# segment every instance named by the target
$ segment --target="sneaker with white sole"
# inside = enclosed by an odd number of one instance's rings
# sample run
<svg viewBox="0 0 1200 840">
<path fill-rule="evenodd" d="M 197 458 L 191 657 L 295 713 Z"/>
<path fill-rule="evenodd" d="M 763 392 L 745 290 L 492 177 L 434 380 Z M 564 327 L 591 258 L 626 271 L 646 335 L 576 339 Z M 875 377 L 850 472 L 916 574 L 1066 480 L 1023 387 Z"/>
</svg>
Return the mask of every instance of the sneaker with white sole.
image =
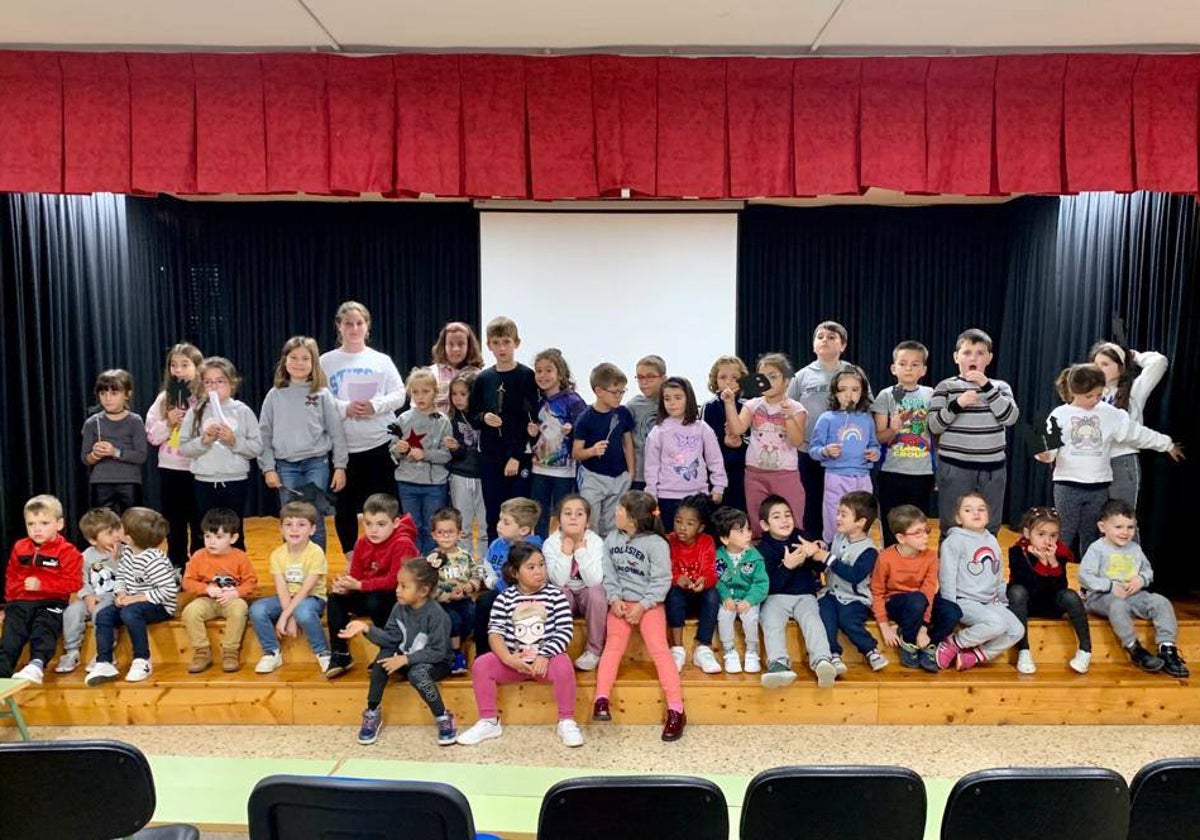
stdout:
<svg viewBox="0 0 1200 840">
<path fill-rule="evenodd" d="M 581 729 L 578 724 L 574 719 L 563 719 L 558 722 L 557 727 L 557 733 L 565 747 L 578 747 L 583 745 L 584 739 Z"/>
<path fill-rule="evenodd" d="M 817 685 L 821 688 L 828 688 L 833 686 L 837 676 L 836 668 L 830 659 L 821 659 L 813 665 L 813 670 L 817 677 Z"/>
<path fill-rule="evenodd" d="M 788 661 L 781 659 L 776 659 L 768 663 L 767 670 L 760 679 L 761 685 L 765 688 L 783 688 L 795 681 L 797 674 L 792 670 Z"/>
<path fill-rule="evenodd" d="M 461 745 L 472 746 L 487 740 L 498 738 L 502 735 L 502 727 L 498 718 L 482 718 L 457 737 L 457 743 Z"/>
<path fill-rule="evenodd" d="M 836 672 L 836 677 L 840 677 L 846 674 L 848 670 L 848 667 L 840 656 L 835 654 L 829 660 Z"/>
<path fill-rule="evenodd" d="M 734 674 L 742 672 L 742 665 L 738 651 L 730 649 L 724 652 L 724 669 L 726 673 Z"/>
<path fill-rule="evenodd" d="M 329 669 L 331 660 L 331 654 L 327 652 L 326 653 L 318 654 L 317 659 L 319 670 L 322 674 L 326 673 Z"/>
<path fill-rule="evenodd" d="M 762 671 L 761 661 L 758 653 L 748 651 L 745 655 L 744 670 L 747 673 L 758 673 Z"/>
<path fill-rule="evenodd" d="M 360 745 L 372 745 L 376 743 L 382 726 L 382 712 L 380 708 L 372 709 L 363 710 L 361 725 L 356 739 Z"/>
<path fill-rule="evenodd" d="M 21 669 L 13 674 L 14 679 L 27 681 L 36 685 L 42 685 L 44 676 L 44 669 L 35 662 L 30 662 Z"/>
<path fill-rule="evenodd" d="M 592 671 L 596 669 L 600 661 L 600 656 L 594 652 L 585 650 L 586 651 L 574 660 L 574 666 L 577 670 L 584 671 Z"/>
<path fill-rule="evenodd" d="M 457 734 L 456 718 L 452 711 L 447 710 L 445 714 L 436 718 L 437 742 L 438 746 L 449 746 L 457 743 Z"/>
<path fill-rule="evenodd" d="M 1068 663 L 1070 668 L 1080 674 L 1085 674 L 1089 671 L 1092 654 L 1090 651 L 1077 650 L 1075 654 Z"/>
<path fill-rule="evenodd" d="M 866 654 L 867 662 L 873 671 L 877 672 L 882 670 L 890 664 L 889 660 L 885 657 L 877 650 L 872 650 Z"/>
<path fill-rule="evenodd" d="M 1024 649 L 1018 652 L 1016 668 L 1019 673 L 1028 675 L 1036 673 L 1037 667 L 1030 650 Z"/>
<path fill-rule="evenodd" d="M 259 674 L 268 674 L 273 672 L 282 666 L 283 662 L 281 651 L 267 652 L 261 657 L 255 668 L 255 672 Z"/>
<path fill-rule="evenodd" d="M 670 651 L 673 660 L 678 672 L 682 670 L 686 662 L 686 651 L 684 647 L 680 646 L 671 646 Z"/>
<path fill-rule="evenodd" d="M 703 673 L 708 674 L 712 674 L 721 673 L 722 668 L 715 655 L 711 647 L 707 645 L 698 645 L 693 653 L 693 664 L 700 668 Z"/>
<path fill-rule="evenodd" d="M 132 663 L 125 677 L 125 681 L 130 682 L 140 682 L 149 678 L 152 672 L 152 667 L 149 659 L 137 658 L 132 661 Z"/>
<path fill-rule="evenodd" d="M 76 670 L 80 664 L 80 656 L 78 650 L 74 651 L 67 651 L 59 660 L 55 668 L 55 673 L 70 673 Z"/>
<path fill-rule="evenodd" d="M 85 679 L 85 684 L 90 687 L 98 685 L 115 680 L 121 675 L 114 663 L 97 661 Z"/>
<path fill-rule="evenodd" d="M 89 673 L 96 667 L 97 663 L 97 659 L 94 655 L 88 662 L 85 666 L 85 672 Z"/>
</svg>

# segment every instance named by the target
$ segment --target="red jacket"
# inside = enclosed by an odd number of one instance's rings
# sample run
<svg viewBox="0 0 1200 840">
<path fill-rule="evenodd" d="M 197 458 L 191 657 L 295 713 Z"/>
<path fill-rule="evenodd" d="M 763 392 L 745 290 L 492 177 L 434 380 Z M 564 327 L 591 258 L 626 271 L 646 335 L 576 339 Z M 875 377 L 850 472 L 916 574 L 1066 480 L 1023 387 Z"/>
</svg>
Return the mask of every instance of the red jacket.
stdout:
<svg viewBox="0 0 1200 840">
<path fill-rule="evenodd" d="M 415 523 L 409 514 L 404 514 L 389 538 L 381 544 L 373 543 L 364 536 L 356 542 L 348 574 L 360 582 L 363 591 L 374 591 L 391 590 L 396 587 L 398 574 L 403 561 L 420 556 L 415 543 L 417 532 Z"/>
<path fill-rule="evenodd" d="M 700 534 L 692 545 L 685 545 L 680 541 L 675 533 L 671 532 L 668 536 L 672 571 L 672 586 L 682 575 L 693 579 L 702 578 L 707 589 L 716 585 L 718 577 L 716 565 L 716 552 L 714 540 L 707 534 Z"/>
<path fill-rule="evenodd" d="M 5 586 L 6 601 L 33 600 L 50 600 L 69 601 L 73 593 L 79 590 L 82 578 L 82 556 L 78 549 L 60 535 L 38 546 L 28 537 L 18 540 L 11 552 L 7 567 Z M 38 579 L 42 587 L 37 590 L 28 590 L 25 586 L 25 580 L 30 577 Z"/>
</svg>

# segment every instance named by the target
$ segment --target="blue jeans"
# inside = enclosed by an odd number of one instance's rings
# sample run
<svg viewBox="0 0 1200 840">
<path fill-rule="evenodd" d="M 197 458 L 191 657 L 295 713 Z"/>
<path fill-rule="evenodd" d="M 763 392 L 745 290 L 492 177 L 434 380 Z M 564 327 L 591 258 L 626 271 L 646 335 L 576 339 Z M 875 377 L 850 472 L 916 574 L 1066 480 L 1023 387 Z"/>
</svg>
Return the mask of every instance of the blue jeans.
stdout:
<svg viewBox="0 0 1200 840">
<path fill-rule="evenodd" d="M 280 647 L 275 625 L 283 611 L 278 596 L 271 596 L 257 600 L 250 605 L 249 618 L 264 654 L 275 653 Z M 323 654 L 328 652 L 329 648 L 321 618 L 325 608 L 325 600 L 310 595 L 298 604 L 293 612 L 294 618 L 305 635 L 314 654 Z"/>
<path fill-rule="evenodd" d="M 436 511 L 448 505 L 448 484 L 422 484 L 399 481 L 396 486 L 403 510 L 413 517 L 417 528 L 417 547 L 423 557 L 434 551 L 435 544 L 431 535 L 431 522 Z"/>
<path fill-rule="evenodd" d="M 133 649 L 133 658 L 150 659 L 147 625 L 164 621 L 172 617 L 162 605 L 146 602 L 139 602 L 121 608 L 111 605 L 104 607 L 97 612 L 94 618 L 97 648 L 97 661 L 112 663 L 116 637 L 116 628 L 123 624 L 127 629 Z"/>
<path fill-rule="evenodd" d="M 451 619 L 451 637 L 461 640 L 470 637 L 473 632 L 475 624 L 475 603 L 469 598 L 442 602 L 441 605 Z M 477 655 L 482 655 L 485 651 L 477 651 Z"/>
<path fill-rule="evenodd" d="M 700 644 L 711 646 L 713 634 L 716 627 L 720 599 L 715 586 L 707 588 L 697 593 L 672 585 L 668 591 L 665 601 L 665 608 L 668 628 L 683 627 L 689 607 L 696 607 L 698 614 L 698 625 L 695 640 Z"/>
<path fill-rule="evenodd" d="M 876 641 L 866 629 L 865 624 L 872 615 L 870 607 L 860 602 L 855 601 L 847 604 L 841 604 L 833 594 L 827 594 L 818 599 L 819 613 L 826 630 L 831 653 L 840 657 L 842 648 L 838 640 L 839 629 L 846 635 L 854 646 L 864 655 L 877 647 Z"/>
<path fill-rule="evenodd" d="M 280 505 L 299 499 L 293 494 L 287 490 L 299 490 L 311 483 L 321 490 L 328 492 L 330 484 L 331 470 L 328 456 L 315 456 L 310 458 L 294 461 L 276 460 L 275 469 L 283 486 L 279 489 Z M 326 545 L 326 530 L 324 505 L 317 503 L 318 518 L 316 530 L 312 539 L 325 551 Z"/>
<path fill-rule="evenodd" d="M 532 476 L 532 498 L 537 501 L 541 509 L 539 520 L 535 529 L 535 533 L 544 539 L 548 538 L 550 517 L 564 496 L 577 492 L 576 478 L 544 475 L 535 472 Z"/>
</svg>

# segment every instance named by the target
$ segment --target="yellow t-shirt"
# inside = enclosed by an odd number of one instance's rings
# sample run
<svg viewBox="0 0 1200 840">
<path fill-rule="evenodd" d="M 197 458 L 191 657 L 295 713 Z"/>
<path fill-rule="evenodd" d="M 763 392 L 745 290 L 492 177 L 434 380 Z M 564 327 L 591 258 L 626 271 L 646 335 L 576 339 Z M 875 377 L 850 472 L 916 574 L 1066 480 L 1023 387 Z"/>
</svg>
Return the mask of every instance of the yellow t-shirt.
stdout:
<svg viewBox="0 0 1200 840">
<path fill-rule="evenodd" d="M 295 594 L 300 590 L 306 577 L 311 574 L 318 574 L 320 578 L 309 594 L 326 600 L 326 577 L 328 569 L 326 557 L 319 545 L 310 541 L 306 549 L 300 555 L 291 555 L 286 544 L 280 545 L 270 555 L 270 571 L 271 575 L 282 574 L 287 584 L 289 594 Z"/>
</svg>

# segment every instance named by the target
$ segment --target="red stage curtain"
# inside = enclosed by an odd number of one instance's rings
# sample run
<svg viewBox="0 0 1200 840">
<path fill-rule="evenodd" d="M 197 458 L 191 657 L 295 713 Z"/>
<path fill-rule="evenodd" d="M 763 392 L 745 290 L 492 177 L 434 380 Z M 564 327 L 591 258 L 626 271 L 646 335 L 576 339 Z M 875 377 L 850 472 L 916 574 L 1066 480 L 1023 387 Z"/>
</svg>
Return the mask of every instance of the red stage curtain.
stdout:
<svg viewBox="0 0 1200 840">
<path fill-rule="evenodd" d="M 1153 55 L 1141 57 L 1134 76 L 1133 98 L 1137 188 L 1146 190 L 1195 193 L 1200 190 L 1197 168 L 1197 122 L 1198 116 L 1197 89 L 1200 82 L 1200 56 Z"/>
<path fill-rule="evenodd" d="M 1073 55 L 1068 57 L 1064 91 L 1064 157 L 1066 164 L 1066 189 L 1070 192 L 1101 190 L 1128 191 L 1134 189 L 1132 134 L 1132 79 L 1139 57 L 1135 55 Z"/>
<path fill-rule="evenodd" d="M 728 195 L 726 124 L 726 79 L 724 59 L 708 59 L 660 58 L 658 77 L 658 116 L 657 195 L 718 198 Z"/>
<path fill-rule="evenodd" d="M 116 53 L 70 53 L 62 55 L 64 140 L 64 191 L 71 193 L 106 192 L 126 193 L 130 191 L 130 79 L 124 55 Z"/>
<path fill-rule="evenodd" d="M 397 142 L 396 158 L 397 164 L 396 191 L 408 195 L 429 194 L 443 196 L 463 195 L 462 93 L 459 55 L 398 55 L 393 57 L 396 84 Z"/>
<path fill-rule="evenodd" d="M 926 77 L 930 61 L 925 58 L 875 58 L 863 60 L 861 112 L 861 172 L 862 186 L 919 192 L 927 192 L 926 157 Z"/>
<path fill-rule="evenodd" d="M 729 139 L 729 161 L 730 195 L 736 197 L 789 196 L 793 194 L 792 138 L 793 66 L 792 61 L 776 59 L 734 58 L 726 60 Z"/>
<path fill-rule="evenodd" d="M 597 183 L 602 195 L 619 195 L 622 189 L 628 189 L 632 195 L 652 196 L 656 194 L 657 131 L 658 119 L 658 64 L 657 60 L 610 56 L 591 56 L 591 64 L 596 141 Z"/>
<path fill-rule="evenodd" d="M 794 134 L 795 190 L 797 195 L 859 193 L 861 188 L 859 161 L 859 115 L 862 63 L 860 59 L 801 59 L 794 62 L 793 90 L 794 94 Z"/>
<path fill-rule="evenodd" d="M 465 194 L 472 197 L 496 197 L 523 198 L 528 196 L 525 101 L 524 58 L 511 55 L 475 55 L 463 57 L 461 64 L 465 183 Z"/>
<path fill-rule="evenodd" d="M 204 193 L 263 193 L 267 191 L 263 78 L 260 55 L 206 54 L 193 56 L 196 97 L 196 170 L 198 191 Z"/>
<path fill-rule="evenodd" d="M 326 94 L 327 56 L 316 54 L 295 55 L 275 54 L 262 57 L 265 116 L 267 190 L 271 192 L 299 191 L 322 194 L 330 192 L 329 124 Z"/>
<path fill-rule="evenodd" d="M 162 55 L 131 53 L 127 57 L 130 79 L 131 103 L 132 186 L 134 192 L 154 194 L 160 192 L 196 193 L 195 83 L 192 56 L 184 54 Z"/>
<path fill-rule="evenodd" d="M 551 199 L 563 196 L 593 197 L 598 195 L 595 151 L 596 147 L 590 60 L 587 56 L 557 58 L 530 58 L 526 60 L 526 102 L 529 126 L 529 160 L 533 199 Z"/>
<path fill-rule="evenodd" d="M 395 132 L 396 100 L 394 65 L 390 56 L 332 61 L 329 75 L 329 174 L 331 190 L 342 193 L 387 192 L 393 191 L 396 143 Z"/>
<path fill-rule="evenodd" d="M 0 191 L 30 191 L 55 193 L 63 191 L 63 85 L 58 53 L 12 51 L 0 53 Z"/>
<path fill-rule="evenodd" d="M 1066 68 L 1066 55 L 1037 55 L 1033 56 L 1003 56 L 998 59 L 995 90 L 997 181 L 1000 192 L 1058 193 L 1063 191 L 1062 151 L 1063 117 L 1062 89 Z"/>
<path fill-rule="evenodd" d="M 993 192 L 992 145 L 996 59 L 992 57 L 936 58 L 930 60 L 926 81 L 927 163 L 928 174 L 927 189 L 932 192 L 981 195 Z"/>
</svg>

